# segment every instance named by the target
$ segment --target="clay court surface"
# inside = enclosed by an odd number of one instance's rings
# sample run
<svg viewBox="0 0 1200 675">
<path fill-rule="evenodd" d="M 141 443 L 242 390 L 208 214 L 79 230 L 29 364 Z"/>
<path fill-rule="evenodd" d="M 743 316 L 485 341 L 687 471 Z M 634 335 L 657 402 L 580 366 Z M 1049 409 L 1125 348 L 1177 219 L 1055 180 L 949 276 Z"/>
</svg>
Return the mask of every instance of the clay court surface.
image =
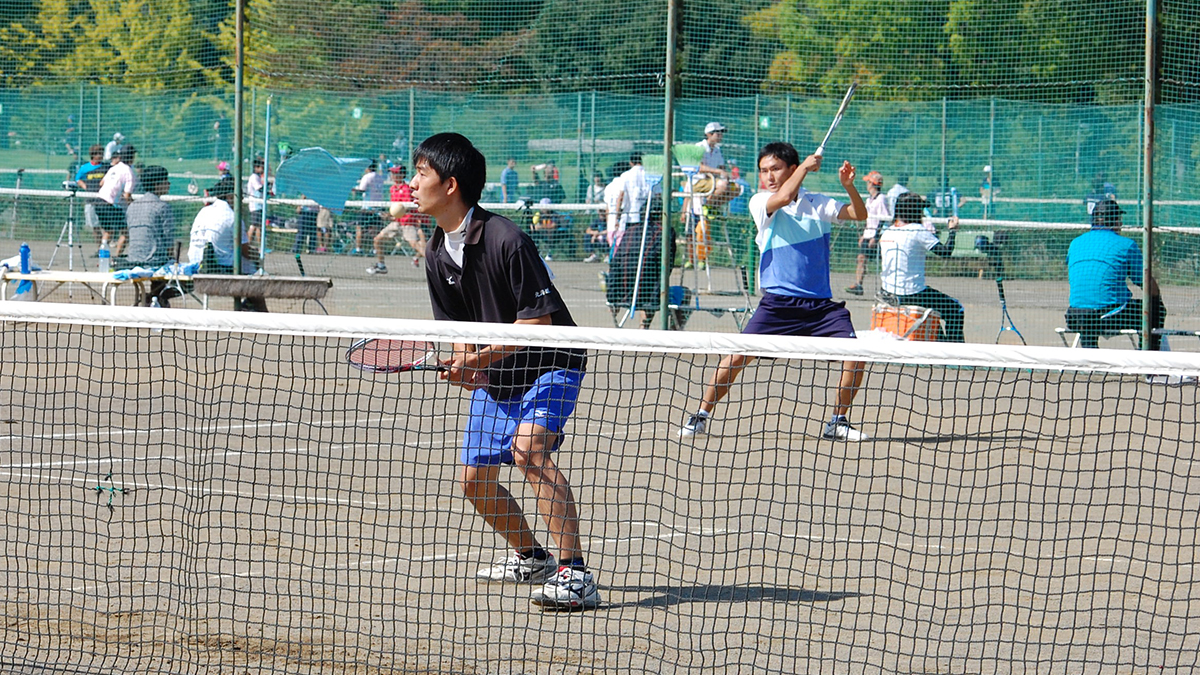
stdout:
<svg viewBox="0 0 1200 675">
<path fill-rule="evenodd" d="M 0 568 L 6 588 L 0 664 L 12 673 L 210 672 L 381 673 L 804 672 L 877 673 L 1118 672 L 1191 670 L 1200 640 L 1190 625 L 1200 606 L 1193 593 L 1200 475 L 1196 468 L 1196 387 L 1152 387 L 1136 376 L 1103 376 L 1033 370 L 961 369 L 874 364 L 851 416 L 874 440 L 853 445 L 818 439 L 836 372 L 823 362 L 757 361 L 717 411 L 710 436 L 683 443 L 674 435 L 718 359 L 596 352 L 560 461 L 577 489 L 589 556 L 606 602 L 598 611 L 546 614 L 528 605 L 529 587 L 474 582 L 474 571 L 505 551 L 456 491 L 457 447 L 466 399 L 430 374 L 366 375 L 343 365 L 344 340 L 8 324 L 1 335 L 4 538 L 10 549 Z M 385 279 L 350 276 L 364 259 L 331 258 L 308 273 L 336 275 L 326 306 L 334 313 L 429 318 L 423 273 L 395 258 Z M 1009 283 L 1013 318 L 1032 344 L 1054 344 L 1066 285 Z M 579 324 L 612 325 L 596 275 L 603 265 L 551 264 Z M 999 324 L 994 282 L 956 277 L 930 282 L 965 301 L 968 340 L 991 341 Z M 733 331 L 733 319 L 700 312 L 688 329 Z M 867 325 L 870 300 L 850 299 L 857 324 Z M 1168 291 L 1167 306 L 1184 308 L 1190 295 Z M 529 510 L 534 503 L 513 473 L 515 491 Z M 731 297 L 702 297 L 714 307 Z"/>
</svg>

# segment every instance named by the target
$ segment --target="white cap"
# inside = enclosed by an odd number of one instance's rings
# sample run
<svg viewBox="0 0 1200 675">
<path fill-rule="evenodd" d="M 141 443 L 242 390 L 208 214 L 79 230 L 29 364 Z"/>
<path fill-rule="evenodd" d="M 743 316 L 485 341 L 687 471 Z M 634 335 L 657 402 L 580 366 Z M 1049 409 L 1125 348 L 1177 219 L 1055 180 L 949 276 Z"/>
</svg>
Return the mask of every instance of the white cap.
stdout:
<svg viewBox="0 0 1200 675">
<path fill-rule="evenodd" d="M 124 140 L 125 137 L 119 132 L 115 132 L 113 136 L 113 140 L 118 141 Z"/>
<path fill-rule="evenodd" d="M 707 134 L 718 132 L 723 132 L 727 130 L 725 126 L 718 122 L 709 122 L 705 128 L 704 133 Z"/>
<path fill-rule="evenodd" d="M 990 165 L 986 165 L 982 168 L 985 173 L 988 173 L 992 172 L 992 166 Z"/>
</svg>

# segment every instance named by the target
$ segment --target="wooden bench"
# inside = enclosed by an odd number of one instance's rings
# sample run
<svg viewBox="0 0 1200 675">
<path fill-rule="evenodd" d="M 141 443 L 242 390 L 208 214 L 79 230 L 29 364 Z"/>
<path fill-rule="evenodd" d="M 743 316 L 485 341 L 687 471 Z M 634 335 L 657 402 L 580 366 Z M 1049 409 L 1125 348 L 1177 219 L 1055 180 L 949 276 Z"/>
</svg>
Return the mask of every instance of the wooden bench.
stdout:
<svg viewBox="0 0 1200 675">
<path fill-rule="evenodd" d="M 208 296 L 241 298 L 292 299 L 312 300 L 328 315 L 327 310 L 321 302 L 332 285 L 332 279 L 321 277 L 270 276 L 262 275 L 228 275 L 196 274 L 191 277 L 194 292 L 202 297 L 202 307 L 208 309 Z"/>
<path fill-rule="evenodd" d="M 1066 347 L 1072 348 L 1076 348 L 1080 345 L 1081 336 L 1078 331 L 1074 331 L 1064 327 L 1054 329 Z M 1134 348 L 1138 349 L 1138 338 L 1140 331 L 1133 329 L 1123 329 L 1118 331 L 1102 331 L 1098 333 L 1098 336 L 1105 339 L 1119 337 L 1123 335 L 1129 338 Z M 1068 342 L 1067 335 L 1074 335 L 1073 341 Z"/>
</svg>

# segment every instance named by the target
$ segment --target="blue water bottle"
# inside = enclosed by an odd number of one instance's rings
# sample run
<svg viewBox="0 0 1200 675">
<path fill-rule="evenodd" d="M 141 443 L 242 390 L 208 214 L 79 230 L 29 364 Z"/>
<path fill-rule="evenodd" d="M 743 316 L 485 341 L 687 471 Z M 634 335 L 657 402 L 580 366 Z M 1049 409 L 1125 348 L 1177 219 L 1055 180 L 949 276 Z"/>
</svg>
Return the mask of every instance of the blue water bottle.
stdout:
<svg viewBox="0 0 1200 675">
<path fill-rule="evenodd" d="M 23 274 L 29 274 L 31 271 L 31 253 L 29 245 L 27 243 L 23 243 L 20 247 L 20 272 Z"/>
</svg>

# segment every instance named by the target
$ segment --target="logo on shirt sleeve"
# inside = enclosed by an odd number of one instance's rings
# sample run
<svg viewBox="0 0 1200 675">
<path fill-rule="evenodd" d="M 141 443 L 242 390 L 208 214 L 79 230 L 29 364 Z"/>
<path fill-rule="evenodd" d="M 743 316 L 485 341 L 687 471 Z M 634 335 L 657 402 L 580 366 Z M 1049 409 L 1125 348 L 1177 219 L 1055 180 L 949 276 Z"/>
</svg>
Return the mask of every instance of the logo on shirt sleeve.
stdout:
<svg viewBox="0 0 1200 675">
<path fill-rule="evenodd" d="M 547 288 L 539 290 L 535 293 L 535 298 L 541 298 L 547 296 L 551 293 L 552 288 Z"/>
</svg>

